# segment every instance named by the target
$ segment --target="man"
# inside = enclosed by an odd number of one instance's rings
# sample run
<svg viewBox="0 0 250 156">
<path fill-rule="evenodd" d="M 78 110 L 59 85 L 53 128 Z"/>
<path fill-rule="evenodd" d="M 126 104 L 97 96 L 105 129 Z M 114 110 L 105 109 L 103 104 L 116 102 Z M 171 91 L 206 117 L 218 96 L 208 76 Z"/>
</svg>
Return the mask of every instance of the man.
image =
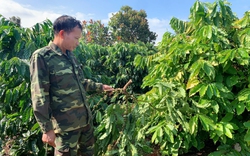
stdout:
<svg viewBox="0 0 250 156">
<path fill-rule="evenodd" d="M 93 147 L 94 141 L 91 111 L 88 104 L 87 104 L 85 92 L 90 90 L 95 91 L 113 91 L 112 87 L 100 83 L 96 83 L 83 77 L 83 72 L 72 52 L 78 45 L 82 32 L 82 27 L 80 22 L 74 18 L 66 15 L 63 15 L 55 20 L 53 25 L 54 35 L 54 40 L 47 46 L 37 50 L 33 54 L 30 61 L 31 85 L 32 103 L 35 117 L 41 128 L 43 134 L 42 139 L 43 143 L 47 143 L 55 148 L 55 155 L 60 156 L 93 155 Z"/>
</svg>

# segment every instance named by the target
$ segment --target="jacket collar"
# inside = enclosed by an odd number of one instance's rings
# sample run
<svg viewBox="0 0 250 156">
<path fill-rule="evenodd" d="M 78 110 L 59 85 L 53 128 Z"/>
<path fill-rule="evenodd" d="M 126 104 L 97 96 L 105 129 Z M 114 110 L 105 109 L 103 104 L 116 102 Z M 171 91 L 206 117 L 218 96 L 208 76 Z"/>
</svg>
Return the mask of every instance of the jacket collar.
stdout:
<svg viewBox="0 0 250 156">
<path fill-rule="evenodd" d="M 58 55 L 62 56 L 63 54 L 63 53 L 59 47 L 51 41 L 50 41 L 49 45 L 48 45 L 52 51 Z M 71 52 L 67 50 L 66 54 L 67 53 L 69 53 Z"/>
</svg>

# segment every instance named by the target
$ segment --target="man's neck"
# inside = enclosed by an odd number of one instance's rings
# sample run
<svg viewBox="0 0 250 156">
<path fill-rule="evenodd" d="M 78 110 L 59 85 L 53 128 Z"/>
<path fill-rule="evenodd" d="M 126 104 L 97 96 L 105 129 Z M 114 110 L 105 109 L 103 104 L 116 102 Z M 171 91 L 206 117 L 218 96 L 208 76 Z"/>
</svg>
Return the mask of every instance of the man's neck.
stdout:
<svg viewBox="0 0 250 156">
<path fill-rule="evenodd" d="M 59 47 L 62 52 L 62 53 L 66 55 L 66 49 L 64 49 L 61 43 L 61 42 L 56 39 L 55 40 L 54 38 L 53 43 Z"/>
</svg>

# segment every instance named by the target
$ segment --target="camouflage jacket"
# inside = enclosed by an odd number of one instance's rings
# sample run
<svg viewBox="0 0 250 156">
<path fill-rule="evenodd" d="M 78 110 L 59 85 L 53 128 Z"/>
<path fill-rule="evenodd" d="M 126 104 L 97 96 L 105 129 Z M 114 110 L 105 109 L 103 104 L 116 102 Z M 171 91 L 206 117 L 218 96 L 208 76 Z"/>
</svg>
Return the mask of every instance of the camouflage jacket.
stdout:
<svg viewBox="0 0 250 156">
<path fill-rule="evenodd" d="M 72 52 L 66 51 L 67 55 L 63 54 L 59 48 L 54 43 L 50 42 L 49 45 L 43 48 L 36 50 L 33 54 L 30 60 L 31 94 L 32 100 L 32 104 L 34 112 L 35 117 L 40 126 L 43 133 L 48 131 L 54 129 L 55 133 L 65 132 L 77 129 L 84 126 L 89 123 L 92 119 L 92 115 L 86 100 L 86 91 L 102 91 L 102 83 L 96 83 L 91 80 L 84 78 L 83 73 L 81 68 L 77 62 L 75 57 Z"/>
</svg>

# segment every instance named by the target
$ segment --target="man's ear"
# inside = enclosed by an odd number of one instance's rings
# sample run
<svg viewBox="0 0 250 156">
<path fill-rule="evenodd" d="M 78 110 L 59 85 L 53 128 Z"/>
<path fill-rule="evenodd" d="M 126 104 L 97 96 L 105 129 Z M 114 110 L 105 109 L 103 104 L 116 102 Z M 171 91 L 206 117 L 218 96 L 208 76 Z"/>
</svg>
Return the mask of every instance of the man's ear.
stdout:
<svg viewBox="0 0 250 156">
<path fill-rule="evenodd" d="M 63 39 L 64 37 L 65 30 L 64 32 L 64 30 L 60 30 L 58 34 L 59 34 L 59 37 Z"/>
</svg>

